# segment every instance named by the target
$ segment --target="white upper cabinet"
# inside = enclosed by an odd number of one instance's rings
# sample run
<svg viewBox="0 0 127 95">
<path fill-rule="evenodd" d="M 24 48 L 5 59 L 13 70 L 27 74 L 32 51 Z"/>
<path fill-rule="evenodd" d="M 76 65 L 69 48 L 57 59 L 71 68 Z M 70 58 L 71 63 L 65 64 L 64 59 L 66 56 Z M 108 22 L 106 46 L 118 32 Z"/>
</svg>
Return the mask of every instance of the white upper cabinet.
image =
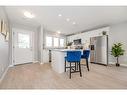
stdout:
<svg viewBox="0 0 127 95">
<path fill-rule="evenodd" d="M 101 28 L 96 30 L 88 31 L 83 33 L 77 34 L 70 36 L 67 37 L 67 41 L 69 42 L 73 42 L 73 40 L 78 39 L 82 39 L 82 43 L 83 45 L 86 41 L 89 42 L 90 38 L 91 37 L 102 36 L 102 32 L 105 31 L 106 31 L 108 36 L 109 32 L 109 27 L 103 27 L 105 28 Z"/>
</svg>

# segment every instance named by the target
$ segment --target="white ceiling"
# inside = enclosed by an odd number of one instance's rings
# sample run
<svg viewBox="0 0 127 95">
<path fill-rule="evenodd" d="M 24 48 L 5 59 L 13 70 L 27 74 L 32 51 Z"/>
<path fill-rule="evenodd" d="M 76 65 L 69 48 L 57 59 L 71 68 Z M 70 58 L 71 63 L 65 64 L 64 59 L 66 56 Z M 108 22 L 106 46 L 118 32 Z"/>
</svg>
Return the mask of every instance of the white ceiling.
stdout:
<svg viewBox="0 0 127 95">
<path fill-rule="evenodd" d="M 59 30 L 64 34 L 70 34 L 78 32 L 83 31 L 94 28 L 104 26 L 115 24 L 127 21 L 127 7 L 113 7 L 109 6 L 105 7 L 89 7 L 85 7 L 81 6 L 79 7 L 75 6 L 71 7 L 67 6 L 48 7 L 49 6 L 44 7 L 42 6 L 38 6 L 22 7 L 16 6 L 14 7 L 5 7 L 7 14 L 11 23 L 17 23 L 33 27 L 37 27 L 42 24 L 47 29 L 54 32 L 58 30 Z M 24 11 L 28 11 L 34 14 L 35 16 L 35 18 L 30 19 L 26 19 L 23 14 Z M 70 20 L 68 23 L 65 18 L 69 18 Z M 76 25 L 71 24 L 74 20 L 76 23 Z M 62 14 L 61 18 L 60 16 L 59 18 L 58 14 Z"/>
</svg>

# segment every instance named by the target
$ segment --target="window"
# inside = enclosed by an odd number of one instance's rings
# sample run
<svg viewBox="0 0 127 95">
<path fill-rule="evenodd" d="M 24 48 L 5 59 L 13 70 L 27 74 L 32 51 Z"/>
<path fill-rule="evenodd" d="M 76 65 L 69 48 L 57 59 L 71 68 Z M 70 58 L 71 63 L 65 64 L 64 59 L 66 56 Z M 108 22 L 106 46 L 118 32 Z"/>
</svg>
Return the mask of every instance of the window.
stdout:
<svg viewBox="0 0 127 95">
<path fill-rule="evenodd" d="M 59 38 L 54 37 L 54 47 L 58 47 L 59 45 Z"/>
<path fill-rule="evenodd" d="M 52 37 L 47 36 L 46 39 L 46 45 L 47 47 L 51 47 L 52 45 Z"/>
<path fill-rule="evenodd" d="M 60 39 L 60 47 L 64 47 L 64 39 Z"/>
<path fill-rule="evenodd" d="M 55 37 L 51 36 L 46 36 L 46 47 L 53 48 L 57 48 L 64 47 L 64 38 Z"/>
<path fill-rule="evenodd" d="M 18 33 L 18 47 L 21 48 L 30 48 L 30 36 L 28 34 L 24 34 Z"/>
</svg>

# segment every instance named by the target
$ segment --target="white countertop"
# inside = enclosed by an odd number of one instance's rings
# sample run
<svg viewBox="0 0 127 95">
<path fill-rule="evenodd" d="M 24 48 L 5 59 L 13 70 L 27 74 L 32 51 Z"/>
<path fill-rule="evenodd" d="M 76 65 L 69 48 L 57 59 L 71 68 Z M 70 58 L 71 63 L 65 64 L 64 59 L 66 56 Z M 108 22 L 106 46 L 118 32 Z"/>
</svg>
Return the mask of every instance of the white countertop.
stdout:
<svg viewBox="0 0 127 95">
<path fill-rule="evenodd" d="M 50 49 L 53 51 L 58 51 L 62 52 L 71 51 L 83 51 L 80 49 Z"/>
</svg>

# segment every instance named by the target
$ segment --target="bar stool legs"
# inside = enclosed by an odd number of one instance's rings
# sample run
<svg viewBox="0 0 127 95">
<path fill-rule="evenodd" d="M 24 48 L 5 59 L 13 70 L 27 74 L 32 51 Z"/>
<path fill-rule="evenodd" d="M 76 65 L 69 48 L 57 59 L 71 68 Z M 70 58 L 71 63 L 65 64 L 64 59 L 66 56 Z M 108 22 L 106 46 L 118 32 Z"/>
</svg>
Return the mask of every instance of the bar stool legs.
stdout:
<svg viewBox="0 0 127 95">
<path fill-rule="evenodd" d="M 66 73 L 66 59 L 65 62 L 64 66 L 65 66 L 64 70 Z"/>
<path fill-rule="evenodd" d="M 70 63 L 70 80 L 71 78 L 71 61 Z"/>
<path fill-rule="evenodd" d="M 81 69 L 81 65 L 80 62 L 75 62 L 75 64 L 74 68 L 75 68 L 73 72 L 72 69 L 73 71 L 72 66 L 70 61 L 70 68 L 69 66 L 70 70 L 70 73 L 69 77 L 71 80 L 71 73 L 80 72 L 80 77 L 82 77 Z"/>
<path fill-rule="evenodd" d="M 75 63 L 75 72 L 77 68 L 76 62 Z"/>
<path fill-rule="evenodd" d="M 86 63 L 88 71 L 89 71 L 89 68 L 88 59 L 86 59 Z"/>
<path fill-rule="evenodd" d="M 79 61 L 79 67 L 80 77 L 82 77 L 81 69 L 81 65 Z"/>
<path fill-rule="evenodd" d="M 73 66 L 72 65 L 70 61 L 69 64 L 70 62 L 70 66 L 68 67 L 66 65 L 66 60 L 65 63 L 65 69 L 64 69 L 66 73 L 66 68 L 69 68 L 70 68 L 69 78 L 71 79 L 71 73 L 80 72 L 80 77 L 82 77 L 81 69 L 81 65 L 80 62 L 75 62 L 74 66 Z M 73 68 L 71 67 L 74 67 L 75 68 Z M 72 72 L 72 70 L 73 70 L 73 71 Z"/>
</svg>

